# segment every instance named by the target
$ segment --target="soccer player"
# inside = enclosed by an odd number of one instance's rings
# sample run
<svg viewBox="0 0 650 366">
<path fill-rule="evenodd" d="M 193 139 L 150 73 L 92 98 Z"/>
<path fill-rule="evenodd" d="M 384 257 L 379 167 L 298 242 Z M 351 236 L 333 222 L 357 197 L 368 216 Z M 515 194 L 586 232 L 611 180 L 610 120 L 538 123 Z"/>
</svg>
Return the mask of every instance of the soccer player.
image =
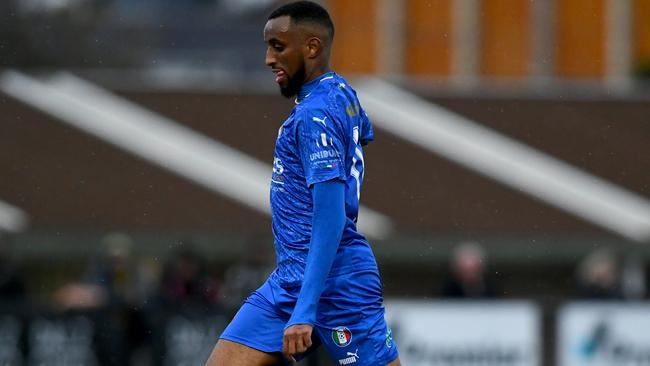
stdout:
<svg viewBox="0 0 650 366">
<path fill-rule="evenodd" d="M 261 366 L 294 363 L 315 347 L 323 345 L 336 365 L 400 366 L 397 349 L 384 317 L 381 281 L 373 253 L 365 238 L 356 228 L 360 194 L 364 173 L 363 146 L 373 139 L 373 130 L 367 115 L 360 105 L 355 92 L 345 80 L 331 70 L 329 61 L 334 34 L 334 27 L 327 11 L 319 5 L 308 1 L 299 1 L 282 6 L 271 13 L 265 26 L 266 63 L 275 74 L 282 95 L 290 98 L 296 96 L 294 109 L 279 129 L 276 143 L 270 193 L 274 239 L 277 258 L 277 267 L 266 282 L 246 300 L 220 338 L 208 361 L 207 366 Z"/>
</svg>

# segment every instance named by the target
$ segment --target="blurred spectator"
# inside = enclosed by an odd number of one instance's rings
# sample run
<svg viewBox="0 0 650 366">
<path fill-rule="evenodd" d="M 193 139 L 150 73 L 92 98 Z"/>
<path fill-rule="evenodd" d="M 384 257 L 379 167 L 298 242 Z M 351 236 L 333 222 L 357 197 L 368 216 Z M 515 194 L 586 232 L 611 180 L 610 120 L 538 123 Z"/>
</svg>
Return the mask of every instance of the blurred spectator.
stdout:
<svg viewBox="0 0 650 366">
<path fill-rule="evenodd" d="M 96 284 L 104 288 L 108 293 L 109 297 L 121 299 L 131 305 L 140 306 L 150 297 L 155 289 L 155 283 L 157 279 L 156 269 L 142 264 L 134 258 L 133 253 L 134 242 L 130 236 L 122 233 L 112 233 L 105 236 L 102 240 L 102 245 L 105 253 L 96 261 L 94 268 L 90 268 L 87 274 L 88 282 Z"/>
<path fill-rule="evenodd" d="M 160 297 L 164 305 L 169 306 L 182 306 L 187 304 L 206 305 L 218 304 L 220 293 L 220 286 L 218 281 L 208 274 L 205 263 L 198 253 L 190 246 L 185 245 L 184 248 L 173 254 L 163 270 Z"/>
<path fill-rule="evenodd" d="M 233 310 L 239 307 L 246 298 L 255 290 L 261 286 L 273 269 L 274 262 L 272 264 L 273 255 L 269 254 L 269 250 L 272 246 L 265 243 L 266 237 L 259 235 L 255 235 L 245 245 L 243 256 L 240 261 L 230 266 L 226 271 L 224 277 L 223 300 L 224 304 L 228 309 Z"/>
<path fill-rule="evenodd" d="M 95 326 L 98 330 L 100 342 L 98 346 L 98 352 L 103 364 L 117 365 L 126 363 L 138 349 L 145 345 L 149 327 L 145 319 L 143 307 L 155 288 L 155 274 L 147 267 L 140 265 L 132 255 L 134 243 L 131 237 L 122 233 L 111 233 L 102 238 L 102 254 L 91 261 L 82 280 L 69 283 L 57 291 L 53 297 L 61 313 L 85 313 L 102 314 L 96 318 Z"/>
<path fill-rule="evenodd" d="M 21 302 L 25 300 L 26 291 L 23 277 L 21 272 L 11 258 L 11 245 L 9 236 L 1 231 L 0 232 L 0 299 L 4 302 Z"/>
<path fill-rule="evenodd" d="M 182 242 L 182 247 L 173 251 L 164 267 L 159 292 L 156 297 L 158 301 L 152 302 L 153 308 L 148 312 L 153 328 L 152 336 L 153 342 L 152 365 L 195 365 L 203 364 L 210 354 L 215 340 L 228 322 L 220 305 L 220 282 L 208 272 L 206 263 L 199 253 L 194 250 L 192 246 Z"/>
<path fill-rule="evenodd" d="M 621 286 L 624 298 L 629 299 L 641 299 L 645 297 L 646 293 L 646 277 L 644 257 L 638 251 L 633 249 L 626 252 L 622 273 Z"/>
<path fill-rule="evenodd" d="M 452 298 L 492 298 L 496 296 L 495 291 L 491 283 L 487 278 L 485 273 L 486 261 L 486 257 L 483 249 L 479 244 L 472 242 L 469 242 L 458 245 L 454 250 L 451 262 L 451 273 L 442 290 L 442 296 Z"/>
<path fill-rule="evenodd" d="M 592 252 L 579 264 L 577 276 L 577 285 L 578 297 L 586 299 L 622 299 L 621 282 L 621 270 L 620 261 L 617 255 L 613 252 L 607 249 L 599 249 Z"/>
<path fill-rule="evenodd" d="M 90 262 L 83 280 L 70 283 L 56 292 L 55 299 L 58 305 L 63 309 L 93 308 L 115 304 L 125 303 L 137 307 L 142 307 L 143 303 L 150 297 L 155 288 L 156 275 L 154 270 L 149 267 L 141 265 L 132 257 L 133 241 L 130 236 L 120 233 L 112 233 L 105 236 L 102 240 L 102 254 Z"/>
</svg>

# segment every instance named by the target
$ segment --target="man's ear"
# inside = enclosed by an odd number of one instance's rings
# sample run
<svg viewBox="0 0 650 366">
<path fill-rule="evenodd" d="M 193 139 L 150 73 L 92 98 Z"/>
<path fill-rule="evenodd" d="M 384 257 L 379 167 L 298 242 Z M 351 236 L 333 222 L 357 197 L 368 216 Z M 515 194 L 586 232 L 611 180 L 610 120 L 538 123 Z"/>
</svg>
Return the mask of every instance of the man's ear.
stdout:
<svg viewBox="0 0 650 366">
<path fill-rule="evenodd" d="M 323 44 L 321 40 L 317 37 L 312 37 L 307 40 L 306 46 L 307 58 L 312 59 L 313 59 L 319 56 L 323 49 Z"/>
</svg>

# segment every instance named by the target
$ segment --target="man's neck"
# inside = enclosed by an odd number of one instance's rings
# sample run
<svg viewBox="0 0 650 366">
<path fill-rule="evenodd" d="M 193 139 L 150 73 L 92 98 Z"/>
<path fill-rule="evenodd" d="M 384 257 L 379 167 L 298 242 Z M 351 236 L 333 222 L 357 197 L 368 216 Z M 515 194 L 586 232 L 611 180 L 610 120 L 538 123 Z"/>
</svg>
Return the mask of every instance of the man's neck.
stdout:
<svg viewBox="0 0 650 366">
<path fill-rule="evenodd" d="M 311 72 L 307 73 L 307 77 L 306 77 L 304 82 L 305 84 L 310 82 L 327 73 L 332 72 L 332 68 L 328 65 L 323 67 L 317 68 Z"/>
</svg>

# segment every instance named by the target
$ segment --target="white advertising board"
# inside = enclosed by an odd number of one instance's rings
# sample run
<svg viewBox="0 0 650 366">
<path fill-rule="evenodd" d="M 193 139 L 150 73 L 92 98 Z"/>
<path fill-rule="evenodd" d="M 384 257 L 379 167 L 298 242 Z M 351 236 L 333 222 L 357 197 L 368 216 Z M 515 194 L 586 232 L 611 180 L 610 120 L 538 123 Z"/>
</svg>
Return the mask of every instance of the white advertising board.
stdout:
<svg viewBox="0 0 650 366">
<path fill-rule="evenodd" d="M 412 366 L 535 366 L 541 365 L 541 337 L 539 309 L 533 304 L 525 302 L 473 302 L 437 301 L 387 300 L 386 305 L 386 315 L 399 349 L 402 364 Z"/>
<path fill-rule="evenodd" d="M 564 306 L 559 312 L 557 330 L 558 334 L 557 343 L 558 366 L 650 366 L 650 303 L 609 303 L 575 303 Z"/>
</svg>

